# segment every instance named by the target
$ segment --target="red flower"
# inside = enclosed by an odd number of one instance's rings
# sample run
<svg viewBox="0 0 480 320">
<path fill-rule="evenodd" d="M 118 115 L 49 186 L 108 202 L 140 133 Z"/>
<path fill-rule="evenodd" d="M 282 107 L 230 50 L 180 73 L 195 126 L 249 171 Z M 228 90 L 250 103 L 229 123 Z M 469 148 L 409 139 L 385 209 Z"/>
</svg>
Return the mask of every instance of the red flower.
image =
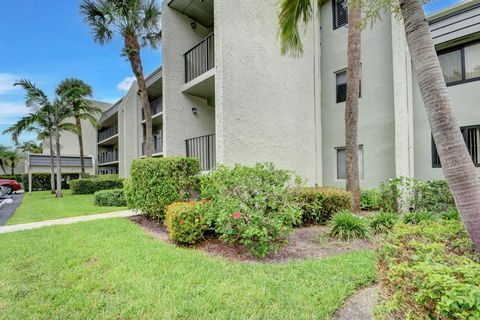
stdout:
<svg viewBox="0 0 480 320">
<path fill-rule="evenodd" d="M 240 218 L 241 214 L 238 210 L 237 212 L 234 213 L 233 218 L 234 220 L 238 220 Z"/>
<path fill-rule="evenodd" d="M 180 224 L 184 224 L 184 220 L 182 220 L 181 219 Z"/>
</svg>

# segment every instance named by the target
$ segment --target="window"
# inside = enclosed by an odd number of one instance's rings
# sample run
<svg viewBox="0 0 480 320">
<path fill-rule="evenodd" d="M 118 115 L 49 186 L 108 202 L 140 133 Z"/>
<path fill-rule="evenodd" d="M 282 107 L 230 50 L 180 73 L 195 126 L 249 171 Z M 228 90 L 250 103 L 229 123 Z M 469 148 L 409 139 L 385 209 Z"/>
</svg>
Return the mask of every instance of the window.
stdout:
<svg viewBox="0 0 480 320">
<path fill-rule="evenodd" d="M 339 28 L 348 24 L 348 4 L 347 0 L 334 0 L 332 1 L 333 5 L 333 26 L 334 30 Z"/>
<path fill-rule="evenodd" d="M 348 71 L 345 70 L 338 72 L 336 74 L 336 103 L 346 102 L 347 90 L 347 72 Z M 359 95 L 361 98 L 361 79 L 360 82 L 360 91 Z"/>
<path fill-rule="evenodd" d="M 480 80 L 480 43 L 478 43 L 463 45 L 438 54 L 439 61 L 442 69 L 445 81 L 449 85 L 453 85 L 478 80 Z"/>
<path fill-rule="evenodd" d="M 336 147 L 337 159 L 337 179 L 346 179 L 346 160 L 345 147 L 338 147 L 337 149 Z M 359 175 L 360 179 L 364 179 L 364 172 L 363 149 L 363 145 L 360 145 L 358 149 Z"/>
<path fill-rule="evenodd" d="M 475 126 L 461 127 L 460 129 L 469 152 L 473 162 L 474 162 L 475 166 L 480 167 L 480 124 Z M 432 138 L 432 168 L 441 168 L 441 163 L 433 137 Z"/>
</svg>

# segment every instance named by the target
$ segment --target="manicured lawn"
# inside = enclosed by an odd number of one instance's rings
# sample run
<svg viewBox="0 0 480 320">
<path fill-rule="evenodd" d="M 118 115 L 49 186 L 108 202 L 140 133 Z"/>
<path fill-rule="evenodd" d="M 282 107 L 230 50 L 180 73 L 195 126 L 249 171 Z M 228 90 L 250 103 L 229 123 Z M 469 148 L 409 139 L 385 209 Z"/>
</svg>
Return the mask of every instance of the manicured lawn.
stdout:
<svg viewBox="0 0 480 320">
<path fill-rule="evenodd" d="M 0 235 L 0 318 L 5 319 L 277 319 L 328 319 L 342 303 L 356 288 L 371 283 L 376 277 L 374 252 L 366 251 L 336 256 L 322 260 L 299 261 L 282 264 L 233 263 L 220 258 L 211 258 L 190 249 L 182 249 L 155 239 L 130 221 L 123 219 L 108 219 Z"/>
<path fill-rule="evenodd" d="M 6 225 L 10 225 L 55 219 L 78 216 L 117 211 L 127 209 L 122 207 L 99 207 L 94 205 L 94 195 L 72 195 L 70 190 L 64 190 L 64 198 L 56 198 L 48 191 L 42 191 L 34 192 L 30 195 L 26 193 L 22 202 L 15 212 L 13 216 L 7 221 Z"/>
</svg>

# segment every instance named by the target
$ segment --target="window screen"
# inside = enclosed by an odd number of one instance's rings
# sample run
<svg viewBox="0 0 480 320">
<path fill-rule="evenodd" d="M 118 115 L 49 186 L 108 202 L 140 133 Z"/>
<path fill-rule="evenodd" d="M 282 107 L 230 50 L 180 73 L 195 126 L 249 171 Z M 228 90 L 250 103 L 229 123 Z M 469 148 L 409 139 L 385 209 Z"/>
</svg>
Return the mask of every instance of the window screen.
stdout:
<svg viewBox="0 0 480 320">
<path fill-rule="evenodd" d="M 466 46 L 464 50 L 465 50 L 464 55 L 465 53 L 465 78 L 468 79 L 479 78 L 480 76 L 480 43 L 478 43 L 474 45 Z"/>
<path fill-rule="evenodd" d="M 336 101 L 337 103 L 344 102 L 346 101 L 347 87 L 347 72 L 345 71 L 341 71 L 343 72 L 336 73 Z"/>
<path fill-rule="evenodd" d="M 449 53 L 442 54 L 438 56 L 445 80 L 447 84 L 463 80 L 462 79 L 462 65 L 461 50 L 457 50 Z"/>
<path fill-rule="evenodd" d="M 460 129 L 469 152 L 473 162 L 476 166 L 480 166 L 480 146 L 479 148 L 480 140 L 480 124 L 475 126 L 461 127 Z M 432 136 L 432 167 L 436 168 L 440 168 L 441 166 L 440 158 L 434 141 Z"/>
<path fill-rule="evenodd" d="M 333 0 L 333 15 L 334 29 L 336 29 L 348 24 L 348 4 L 347 0 Z"/>
</svg>

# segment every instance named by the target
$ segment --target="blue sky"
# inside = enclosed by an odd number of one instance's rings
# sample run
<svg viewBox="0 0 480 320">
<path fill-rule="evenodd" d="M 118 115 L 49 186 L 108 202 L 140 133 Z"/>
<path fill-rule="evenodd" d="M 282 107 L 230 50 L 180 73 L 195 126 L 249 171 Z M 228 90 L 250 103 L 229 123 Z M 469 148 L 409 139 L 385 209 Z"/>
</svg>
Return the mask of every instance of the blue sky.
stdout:
<svg viewBox="0 0 480 320">
<path fill-rule="evenodd" d="M 56 85 L 62 80 L 68 77 L 81 78 L 94 88 L 94 98 L 112 103 L 122 97 L 128 88 L 133 76 L 128 62 L 120 56 L 122 44 L 118 36 L 112 43 L 101 46 L 93 42 L 91 31 L 79 14 L 80 0 L 0 0 L 0 144 L 11 145 L 10 137 L 1 135 L 2 131 L 27 112 L 23 102 L 23 91 L 12 86 L 16 79 L 28 78 L 52 96 Z M 144 49 L 142 53 L 144 71 L 147 75 L 162 63 L 161 52 Z M 427 13 L 435 11 L 458 2 L 458 0 L 433 0 L 426 8 Z M 21 140 L 32 139 L 28 135 Z"/>
</svg>

